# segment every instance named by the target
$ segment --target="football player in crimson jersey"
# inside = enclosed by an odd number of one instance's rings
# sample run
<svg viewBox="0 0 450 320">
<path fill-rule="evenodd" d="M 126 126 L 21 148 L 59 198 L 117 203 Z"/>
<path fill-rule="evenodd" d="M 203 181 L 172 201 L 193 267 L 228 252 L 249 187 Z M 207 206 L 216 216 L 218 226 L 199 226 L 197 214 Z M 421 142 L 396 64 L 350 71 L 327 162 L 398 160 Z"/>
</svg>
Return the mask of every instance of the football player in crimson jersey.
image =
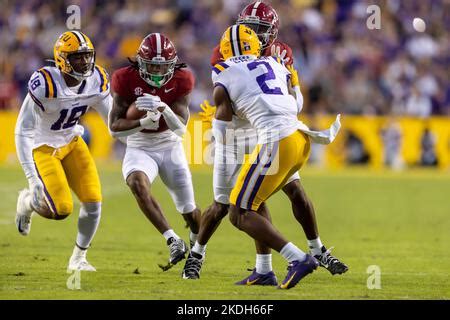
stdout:
<svg viewBox="0 0 450 320">
<path fill-rule="evenodd" d="M 197 240 L 186 262 L 183 272 L 183 278 L 192 279 L 199 278 L 201 267 L 204 260 L 206 245 L 223 218 L 227 215 L 229 207 L 229 197 L 231 190 L 235 183 L 240 168 L 236 168 L 240 164 L 232 165 L 218 165 L 215 160 L 213 181 L 214 193 L 214 203 L 206 209 L 202 216 L 201 225 Z M 347 271 L 348 267 L 331 254 L 323 245 L 320 239 L 313 206 L 300 182 L 300 176 L 296 172 L 287 182 L 282 189 L 291 201 L 293 213 L 297 221 L 301 224 L 307 238 L 307 243 L 312 255 L 319 261 L 321 266 L 325 268 L 332 274 L 340 274 Z M 244 24 L 254 30 L 261 42 L 262 52 L 261 56 L 276 56 L 288 67 L 291 72 L 296 72 L 293 68 L 292 50 L 288 45 L 276 39 L 280 22 L 277 13 L 270 5 L 260 1 L 256 1 L 246 6 L 238 16 L 237 24 Z M 250 276 L 235 284 L 242 285 L 277 285 L 277 279 L 272 270 L 272 258 L 270 248 L 261 243 L 255 242 L 257 251 L 255 268 Z M 246 150 L 240 154 L 251 152 L 256 144 L 256 133 L 246 121 L 233 117 L 233 125 L 235 130 L 241 130 L 245 133 L 245 137 L 241 136 L 242 145 L 237 141 L 237 149 Z M 220 71 L 224 69 L 223 58 L 217 45 L 212 52 L 211 63 L 213 69 Z M 203 117 L 210 121 L 214 114 L 215 108 L 205 101 Z M 258 213 L 270 220 L 270 216 L 267 206 L 263 203 L 260 207 Z M 297 86 L 298 93 L 296 97 L 299 105 L 303 104 L 299 86 Z M 238 156 L 228 149 L 226 158 Z"/>
<path fill-rule="evenodd" d="M 170 252 L 169 267 L 184 259 L 187 251 L 186 243 L 171 228 L 158 203 L 150 192 L 151 185 L 158 174 L 168 189 L 177 209 L 189 226 L 191 243 L 195 242 L 199 227 L 200 213 L 196 206 L 190 170 L 183 150 L 181 137 L 185 131 L 189 115 L 188 106 L 194 83 L 194 77 L 184 64 L 179 64 L 174 44 L 165 36 L 159 33 L 151 33 L 145 37 L 139 47 L 135 61 L 129 66 L 116 70 L 112 77 L 113 106 L 110 115 L 109 124 L 112 135 L 116 137 L 127 137 L 127 147 L 122 168 L 123 176 L 145 215 L 166 240 Z"/>
</svg>

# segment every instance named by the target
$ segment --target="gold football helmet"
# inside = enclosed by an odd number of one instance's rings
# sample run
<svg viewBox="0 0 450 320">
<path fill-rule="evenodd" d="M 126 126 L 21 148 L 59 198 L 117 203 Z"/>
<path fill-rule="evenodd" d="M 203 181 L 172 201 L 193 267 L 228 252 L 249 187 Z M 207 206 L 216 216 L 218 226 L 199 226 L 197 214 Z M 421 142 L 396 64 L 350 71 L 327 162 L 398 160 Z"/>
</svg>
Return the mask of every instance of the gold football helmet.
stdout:
<svg viewBox="0 0 450 320">
<path fill-rule="evenodd" d="M 261 44 L 256 33 L 250 28 L 246 26 L 241 24 L 242 25 L 234 25 L 227 28 L 222 37 L 220 43 L 220 52 L 222 55 L 224 60 L 234 56 L 249 55 L 253 55 L 259 58 L 260 54 Z"/>
<path fill-rule="evenodd" d="M 80 81 L 92 75 L 95 65 L 95 52 L 94 47 L 90 39 L 80 31 L 73 30 L 71 31 L 66 31 L 59 37 L 54 46 L 54 57 L 56 66 L 63 72 L 71 76 Z M 70 56 L 76 54 L 83 54 L 87 54 L 83 64 L 78 68 L 82 70 L 76 70 L 70 61 Z"/>
</svg>

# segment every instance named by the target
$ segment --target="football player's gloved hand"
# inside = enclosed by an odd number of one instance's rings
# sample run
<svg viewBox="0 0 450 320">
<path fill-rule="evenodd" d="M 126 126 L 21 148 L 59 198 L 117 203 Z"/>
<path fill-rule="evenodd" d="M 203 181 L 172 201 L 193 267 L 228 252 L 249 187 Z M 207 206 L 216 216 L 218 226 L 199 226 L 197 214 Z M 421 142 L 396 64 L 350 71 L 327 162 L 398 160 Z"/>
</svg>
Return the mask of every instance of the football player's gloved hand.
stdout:
<svg viewBox="0 0 450 320">
<path fill-rule="evenodd" d="M 211 123 L 216 111 L 216 106 L 212 106 L 208 100 L 204 100 L 204 101 L 200 106 L 203 111 L 198 113 L 202 121 L 204 122 Z"/>
<path fill-rule="evenodd" d="M 40 179 L 37 177 L 32 176 L 34 177 L 32 177 L 28 179 L 29 185 L 29 189 L 32 196 L 32 204 L 33 208 L 40 209 L 38 208 L 43 208 L 47 205 L 45 204 L 44 191 L 44 186 Z"/>
<path fill-rule="evenodd" d="M 159 111 L 155 110 L 156 111 L 147 111 L 147 113 L 146 117 L 145 117 L 140 120 L 140 124 L 143 128 L 151 130 L 155 130 L 159 128 L 159 120 L 161 116 L 161 114 Z"/>
<path fill-rule="evenodd" d="M 292 66 L 294 65 L 290 65 L 286 66 L 288 70 L 289 70 L 291 74 L 291 79 L 290 77 L 292 87 L 299 86 L 300 86 L 298 74 L 298 71 Z"/>
<path fill-rule="evenodd" d="M 136 108 L 139 110 L 152 111 L 156 111 L 157 108 L 165 105 L 165 103 L 161 101 L 160 97 L 158 96 L 152 95 L 145 93 L 144 94 L 144 95 L 137 98 L 136 101 Z"/>
<path fill-rule="evenodd" d="M 289 64 L 290 62 L 290 57 L 287 56 L 287 50 L 285 49 L 281 50 L 281 46 L 274 44 L 271 47 L 271 55 L 277 57 L 281 59 L 285 65 Z"/>
</svg>

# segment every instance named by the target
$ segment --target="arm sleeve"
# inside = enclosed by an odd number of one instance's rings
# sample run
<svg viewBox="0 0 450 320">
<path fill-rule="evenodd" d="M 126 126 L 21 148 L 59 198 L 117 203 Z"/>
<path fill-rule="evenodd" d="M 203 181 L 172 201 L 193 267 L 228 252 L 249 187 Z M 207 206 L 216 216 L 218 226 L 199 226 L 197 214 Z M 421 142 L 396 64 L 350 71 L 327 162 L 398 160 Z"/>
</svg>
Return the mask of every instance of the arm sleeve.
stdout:
<svg viewBox="0 0 450 320">
<path fill-rule="evenodd" d="M 304 104 L 303 96 L 300 90 L 300 87 L 298 86 L 294 86 L 295 97 L 297 102 L 297 108 L 298 114 L 301 113 L 301 112 L 303 108 L 303 102 Z"/>
<path fill-rule="evenodd" d="M 20 163 L 27 179 L 37 178 L 37 173 L 32 154 L 34 142 L 34 134 L 36 123 L 35 103 L 28 93 L 21 107 L 15 129 L 15 139 L 17 154 Z"/>
<path fill-rule="evenodd" d="M 182 137 L 186 131 L 186 125 L 182 123 L 180 119 L 173 111 L 169 106 L 166 106 L 163 111 L 162 114 L 164 118 L 169 129 L 179 136 Z"/>
</svg>

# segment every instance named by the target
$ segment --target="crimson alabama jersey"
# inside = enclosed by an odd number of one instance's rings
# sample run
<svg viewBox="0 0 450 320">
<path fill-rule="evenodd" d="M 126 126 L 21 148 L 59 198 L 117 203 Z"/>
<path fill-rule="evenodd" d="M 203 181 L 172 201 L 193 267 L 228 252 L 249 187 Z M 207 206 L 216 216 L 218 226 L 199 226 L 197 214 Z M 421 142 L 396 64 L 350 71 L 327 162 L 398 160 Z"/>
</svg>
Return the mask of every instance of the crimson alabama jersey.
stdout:
<svg viewBox="0 0 450 320">
<path fill-rule="evenodd" d="M 172 78 L 166 84 L 159 88 L 153 87 L 148 84 L 140 77 L 138 69 L 133 66 L 129 66 L 118 69 L 112 74 L 111 86 L 112 90 L 131 105 L 140 96 L 146 93 L 159 96 L 161 100 L 170 107 L 175 101 L 191 93 L 194 86 L 194 78 L 192 73 L 186 69 L 176 69 Z M 153 130 L 144 130 L 128 137 L 127 141 L 127 145 L 135 147 L 149 147 L 155 149 L 162 149 L 169 146 L 173 142 L 180 141 L 180 138 L 168 128 L 164 119 L 161 115 L 158 128 Z"/>
</svg>

